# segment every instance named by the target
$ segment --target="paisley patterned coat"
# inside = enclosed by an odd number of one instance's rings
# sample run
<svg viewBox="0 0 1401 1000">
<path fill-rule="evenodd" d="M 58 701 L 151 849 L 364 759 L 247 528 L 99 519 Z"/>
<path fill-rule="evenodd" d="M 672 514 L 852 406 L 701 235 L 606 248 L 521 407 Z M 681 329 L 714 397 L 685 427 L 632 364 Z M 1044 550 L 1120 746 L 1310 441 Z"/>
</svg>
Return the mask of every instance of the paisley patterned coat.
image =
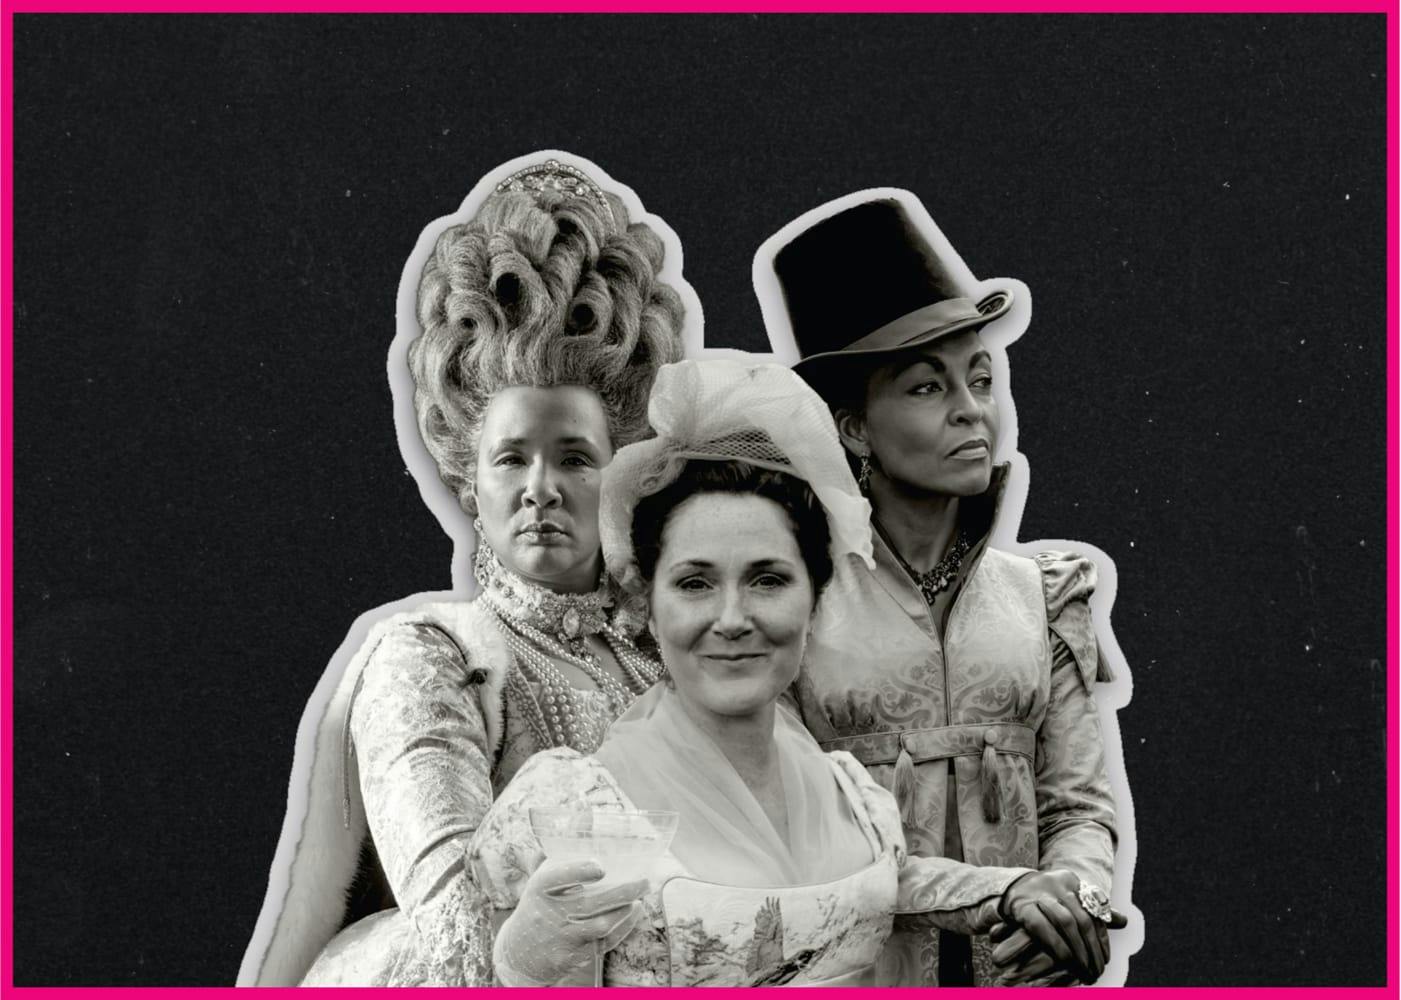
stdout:
<svg viewBox="0 0 1401 1000">
<path fill-rule="evenodd" d="M 909 852 L 985 865 L 1071 870 L 1084 880 L 1109 890 L 1115 850 L 1115 815 L 1092 684 L 1110 677 L 1100 659 L 1087 601 L 1095 585 L 1095 566 L 1079 556 L 1047 552 L 1030 559 L 988 547 L 986 541 L 1006 474 L 1000 470 L 989 493 L 982 498 L 986 532 L 967 560 L 942 631 L 911 577 L 878 532 L 874 540 L 875 572 L 854 562 L 842 565 L 824 596 L 795 696 L 805 723 L 825 749 L 850 751 L 900 802 Z M 922 929 L 898 929 L 886 956 L 885 980 L 894 985 L 936 985 L 939 936 Z M 979 986 L 997 981 L 986 937 L 973 939 L 974 977 Z"/>
</svg>

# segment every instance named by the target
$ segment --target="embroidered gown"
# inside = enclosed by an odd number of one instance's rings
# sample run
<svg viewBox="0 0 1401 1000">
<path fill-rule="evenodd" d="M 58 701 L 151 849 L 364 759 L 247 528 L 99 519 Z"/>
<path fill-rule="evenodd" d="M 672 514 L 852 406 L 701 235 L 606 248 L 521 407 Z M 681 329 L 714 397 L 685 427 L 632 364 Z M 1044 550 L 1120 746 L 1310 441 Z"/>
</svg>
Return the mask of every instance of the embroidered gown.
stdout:
<svg viewBox="0 0 1401 1000">
<path fill-rule="evenodd" d="M 680 814 L 677 834 L 667 855 L 653 867 L 641 921 L 605 961 L 606 986 L 868 985 L 898 908 L 913 922 L 968 931 L 989 929 L 1005 887 L 1029 869 L 977 867 L 936 859 L 906 859 L 894 801 L 848 753 L 824 754 L 786 708 L 777 713 L 775 736 L 789 821 L 789 839 L 784 842 L 721 751 L 681 710 L 675 692 L 658 684 L 619 720 L 599 753 L 591 758 L 570 750 L 550 750 L 532 759 L 495 803 L 468 847 L 475 879 L 498 909 L 513 909 L 527 879 L 544 857 L 528 818 L 531 807 L 572 806 L 600 809 L 669 809 Z"/>
<path fill-rule="evenodd" d="M 303 977 L 303 985 L 490 985 L 490 915 L 464 864 L 465 846 L 495 798 L 532 754 L 559 745 L 592 752 L 626 703 L 653 684 L 661 667 L 638 651 L 608 617 L 611 594 L 605 582 L 588 595 L 557 594 L 514 577 L 483 544 L 475 568 L 482 591 L 474 601 L 427 605 L 377 625 L 340 684 L 349 693 L 343 726 L 341 808 L 345 829 L 326 839 L 342 838 L 366 827 L 398 908 L 379 911 L 335 933 L 341 918 L 327 931 L 300 927 L 293 913 L 279 923 L 260 983 Z M 609 654 L 621 667 L 628 684 L 589 690 L 561 684 L 539 661 L 558 664 L 560 648 Z M 323 906 L 343 915 L 345 874 L 339 880 L 319 878 L 308 889 Z M 299 855 L 319 848 L 309 835 L 298 848 Z"/>
</svg>

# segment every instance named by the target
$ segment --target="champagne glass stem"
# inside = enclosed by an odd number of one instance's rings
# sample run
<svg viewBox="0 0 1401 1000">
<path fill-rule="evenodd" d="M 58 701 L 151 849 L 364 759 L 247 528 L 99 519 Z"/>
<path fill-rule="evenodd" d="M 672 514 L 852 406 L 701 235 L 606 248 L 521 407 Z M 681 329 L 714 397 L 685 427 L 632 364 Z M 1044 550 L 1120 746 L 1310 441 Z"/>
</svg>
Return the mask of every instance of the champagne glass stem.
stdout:
<svg viewBox="0 0 1401 1000">
<path fill-rule="evenodd" d="M 593 943 L 593 966 L 594 980 L 593 984 L 596 988 L 604 986 L 603 977 L 603 959 L 604 953 L 601 940 L 595 939 Z"/>
</svg>

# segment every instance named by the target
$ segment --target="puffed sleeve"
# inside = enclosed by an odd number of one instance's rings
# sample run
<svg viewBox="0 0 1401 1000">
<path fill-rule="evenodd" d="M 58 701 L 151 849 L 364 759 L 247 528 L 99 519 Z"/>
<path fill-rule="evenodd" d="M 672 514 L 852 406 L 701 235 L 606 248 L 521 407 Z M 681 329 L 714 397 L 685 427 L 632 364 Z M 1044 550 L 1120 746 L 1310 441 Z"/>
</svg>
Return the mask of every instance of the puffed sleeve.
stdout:
<svg viewBox="0 0 1401 1000">
<path fill-rule="evenodd" d="M 907 856 L 898 806 L 893 795 L 872 778 L 863 766 L 848 753 L 839 751 L 830 754 L 850 780 L 870 822 L 882 843 L 893 849 L 900 864 L 898 891 L 895 912 L 896 926 L 902 928 L 938 928 L 966 935 L 986 933 L 999 921 L 998 907 L 1006 887 L 1033 869 L 1011 867 L 977 866 L 944 858 Z"/>
<path fill-rule="evenodd" d="M 1042 573 L 1053 653 L 1048 708 L 1037 735 L 1036 794 L 1041 870 L 1065 869 L 1108 891 L 1111 886 L 1116 839 L 1115 808 L 1106 770 L 1103 738 L 1092 687 L 1094 681 L 1112 679 L 1100 656 L 1088 603 L 1096 582 L 1095 566 L 1089 560 L 1076 555 L 1050 552 L 1035 556 Z"/>
<path fill-rule="evenodd" d="M 1088 601 L 1097 584 L 1097 569 L 1092 561 L 1076 554 L 1057 552 L 1043 552 L 1034 556 L 1041 573 L 1050 630 L 1052 634 L 1053 656 L 1057 662 L 1072 657 L 1086 683 L 1113 681 L 1113 674 L 1100 653 Z"/>
<path fill-rule="evenodd" d="M 491 803 L 491 754 L 481 707 L 481 675 L 471 669 L 462 650 L 445 631 L 426 623 L 405 623 L 385 631 L 368 658 L 350 713 L 350 730 L 369 828 L 380 860 L 400 908 L 413 927 L 412 954 L 404 955 L 394 980 L 424 985 L 491 985 L 489 913 L 465 866 L 465 844 Z"/>
</svg>

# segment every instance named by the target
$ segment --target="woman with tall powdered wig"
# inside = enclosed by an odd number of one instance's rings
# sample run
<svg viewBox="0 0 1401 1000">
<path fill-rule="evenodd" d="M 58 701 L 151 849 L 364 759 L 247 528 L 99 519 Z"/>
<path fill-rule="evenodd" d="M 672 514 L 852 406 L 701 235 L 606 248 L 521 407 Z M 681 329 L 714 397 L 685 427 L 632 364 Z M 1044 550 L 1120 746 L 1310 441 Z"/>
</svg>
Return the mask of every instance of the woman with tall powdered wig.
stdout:
<svg viewBox="0 0 1401 1000">
<path fill-rule="evenodd" d="M 1055 877 L 1018 883 L 1008 902 L 1009 923 L 990 938 L 900 927 L 883 963 L 882 982 L 899 985 L 1096 980 L 1108 959 L 1108 897 L 1116 843 L 1115 815 L 1092 684 L 1110 678 L 1099 652 L 1087 601 L 1095 586 L 1095 566 L 1084 558 L 1049 551 L 1029 560 L 988 546 L 1009 466 L 995 464 L 999 425 L 990 358 L 978 331 L 1010 308 L 1009 290 L 975 301 L 896 198 L 879 198 L 847 207 L 792 236 L 772 257 L 801 359 L 795 368 L 827 401 L 872 511 L 873 568 L 837 575 L 816 622 L 795 696 L 804 722 L 825 749 L 849 751 L 896 795 L 910 853 L 983 865 L 1035 867 Z M 1057 941 L 1044 925 L 1069 914 L 1085 929 L 1080 940 Z"/>
<path fill-rule="evenodd" d="M 661 238 L 644 224 L 631 224 L 622 201 L 567 164 L 551 160 L 506 179 L 469 222 L 443 231 L 422 274 L 417 300 L 421 334 L 409 349 L 419 430 L 445 480 L 476 527 L 476 600 L 424 606 L 378 624 L 352 662 L 321 724 L 307 819 L 266 951 L 246 960 L 242 980 L 261 984 L 472 985 L 490 983 L 490 922 L 465 865 L 465 846 L 490 805 L 530 755 L 550 747 L 596 750 L 609 723 L 656 680 L 661 666 L 639 648 L 602 564 L 597 521 L 600 476 L 617 447 L 645 433 L 645 402 L 656 370 L 681 354 L 682 303 L 676 291 L 656 278 L 664 256 Z M 347 900 L 362 844 L 392 890 L 390 906 L 345 927 Z"/>
<path fill-rule="evenodd" d="M 847 752 L 823 753 L 780 699 L 797 676 L 817 600 L 839 562 L 870 561 L 869 507 L 859 495 L 823 401 L 785 367 L 723 361 L 687 361 L 661 369 L 648 412 L 658 437 L 623 448 L 604 474 L 601 526 L 605 559 L 614 575 L 649 598 L 649 625 L 669 675 L 621 716 L 592 757 L 567 748 L 535 756 L 499 797 L 469 845 L 474 878 L 498 908 L 513 911 L 495 938 L 496 975 L 509 986 L 587 982 L 596 944 L 606 952 L 606 985 L 868 985 L 898 909 L 905 920 L 967 933 L 986 931 L 1005 914 L 1008 886 L 1044 877 L 1026 868 L 974 867 L 937 858 L 907 859 L 894 800 Z M 580 889 L 602 871 L 593 861 L 546 860 L 531 817 L 541 809 L 658 810 L 679 814 L 671 848 L 645 878 L 588 895 Z M 1076 936 L 1076 924 L 1059 921 L 1057 933 Z"/>
</svg>

